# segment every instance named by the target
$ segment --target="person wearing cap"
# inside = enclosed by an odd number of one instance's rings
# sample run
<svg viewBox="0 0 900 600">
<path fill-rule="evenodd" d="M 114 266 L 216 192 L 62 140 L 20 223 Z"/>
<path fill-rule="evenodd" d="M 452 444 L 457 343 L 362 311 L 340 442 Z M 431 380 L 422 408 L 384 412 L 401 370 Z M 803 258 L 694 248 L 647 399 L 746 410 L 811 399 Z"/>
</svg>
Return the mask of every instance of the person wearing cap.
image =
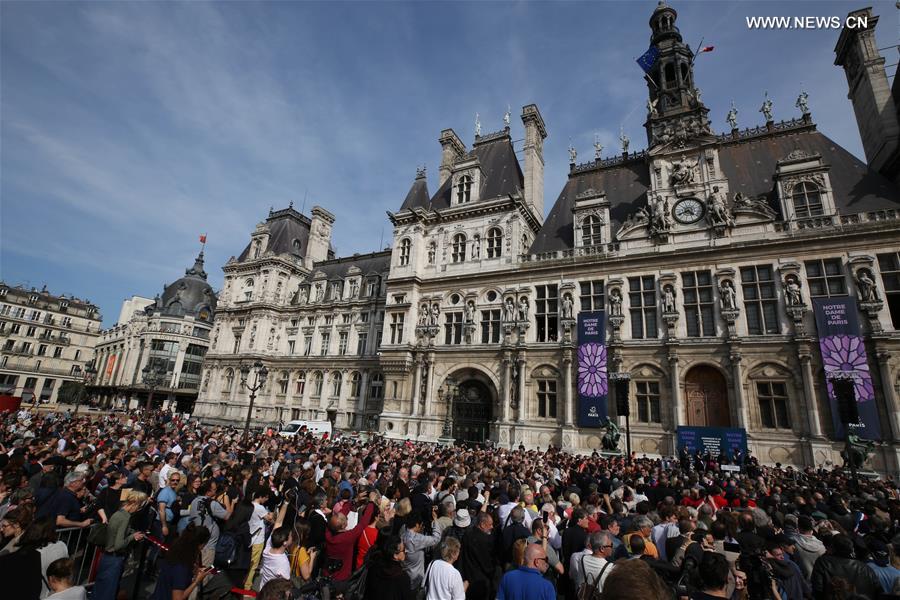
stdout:
<svg viewBox="0 0 900 600">
<path fill-rule="evenodd" d="M 867 547 L 871 554 L 871 558 L 866 564 L 874 573 L 878 579 L 882 589 L 885 594 L 892 594 L 895 587 L 900 579 L 900 570 L 892 565 L 892 548 L 879 539 L 869 536 L 866 541 Z"/>
</svg>

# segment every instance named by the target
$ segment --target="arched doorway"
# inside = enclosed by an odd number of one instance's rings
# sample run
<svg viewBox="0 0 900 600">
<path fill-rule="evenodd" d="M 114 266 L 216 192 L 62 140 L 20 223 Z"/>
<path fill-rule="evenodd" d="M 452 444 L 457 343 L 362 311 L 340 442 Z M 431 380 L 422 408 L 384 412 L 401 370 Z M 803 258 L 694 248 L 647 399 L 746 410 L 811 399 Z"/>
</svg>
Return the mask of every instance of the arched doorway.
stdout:
<svg viewBox="0 0 900 600">
<path fill-rule="evenodd" d="M 728 401 L 728 393 L 726 381 L 718 370 L 710 366 L 696 366 L 689 370 L 685 377 L 685 390 L 688 425 L 695 426 L 724 427 L 731 427 L 731 419 Z"/>
<path fill-rule="evenodd" d="M 488 440 L 492 415 L 493 396 L 488 386 L 484 383 L 476 379 L 466 379 L 459 384 L 459 393 L 453 404 L 453 437 L 457 442 L 482 443 Z"/>
</svg>

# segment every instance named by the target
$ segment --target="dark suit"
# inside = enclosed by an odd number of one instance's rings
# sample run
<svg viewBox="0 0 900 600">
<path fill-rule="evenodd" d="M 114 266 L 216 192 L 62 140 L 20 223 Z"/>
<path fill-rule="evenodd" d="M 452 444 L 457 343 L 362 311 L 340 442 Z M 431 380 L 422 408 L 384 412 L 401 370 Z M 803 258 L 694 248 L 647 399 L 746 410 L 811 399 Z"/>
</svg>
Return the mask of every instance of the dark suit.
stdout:
<svg viewBox="0 0 900 600">
<path fill-rule="evenodd" d="M 467 600 L 494 600 L 494 577 L 497 564 L 496 560 L 494 535 L 482 532 L 479 528 L 473 526 L 464 536 L 459 563 L 459 568 L 464 581 L 468 581 L 469 585 L 466 594 Z"/>
</svg>

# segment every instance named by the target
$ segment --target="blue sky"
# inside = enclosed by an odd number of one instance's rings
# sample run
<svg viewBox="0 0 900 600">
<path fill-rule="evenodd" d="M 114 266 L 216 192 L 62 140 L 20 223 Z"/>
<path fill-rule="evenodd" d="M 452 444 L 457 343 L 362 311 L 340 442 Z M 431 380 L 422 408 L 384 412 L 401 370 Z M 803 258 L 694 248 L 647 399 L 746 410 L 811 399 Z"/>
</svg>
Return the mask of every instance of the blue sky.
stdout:
<svg viewBox="0 0 900 600">
<path fill-rule="evenodd" d="M 0 5 L 0 277 L 8 283 L 32 285 L 88 298 L 101 307 L 107 327 L 116 320 L 122 300 L 134 294 L 153 296 L 190 266 L 199 248 L 198 234 L 208 233 L 207 270 L 216 289 L 222 285 L 221 265 L 244 247 L 255 224 L 264 219 L 270 207 L 323 205 L 338 216 L 333 240 L 339 255 L 377 250 L 383 227 L 385 246 L 391 237 L 385 211 L 398 209 L 420 164 L 427 165 L 430 191 L 436 190 L 440 131 L 451 126 L 468 145 L 473 141 L 475 112 L 480 113 L 484 133 L 500 129 L 507 104 L 513 107 L 513 139 L 522 138 L 521 106 L 537 103 L 547 124 L 545 202 L 548 212 L 565 181 L 570 141 L 587 161 L 595 133 L 612 155 L 622 125 L 636 150 L 644 147 L 645 84 L 635 60 L 649 45 L 648 19 L 657 2 L 383 3 L 328 2 L 231 3 L 9 2 Z M 842 70 L 832 65 L 838 30 L 749 31 L 747 15 L 840 15 L 869 4 L 881 18 L 878 41 L 881 47 L 897 42 L 895 2 L 673 2 L 684 39 L 695 47 L 701 38 L 716 51 L 698 57 L 695 76 L 716 129 L 725 131 L 725 114 L 734 99 L 741 127 L 762 124 L 759 108 L 766 90 L 774 102 L 776 119 L 799 116 L 793 103 L 801 87 L 808 92 L 814 120 L 826 134 L 858 156 L 863 156 Z"/>
</svg>

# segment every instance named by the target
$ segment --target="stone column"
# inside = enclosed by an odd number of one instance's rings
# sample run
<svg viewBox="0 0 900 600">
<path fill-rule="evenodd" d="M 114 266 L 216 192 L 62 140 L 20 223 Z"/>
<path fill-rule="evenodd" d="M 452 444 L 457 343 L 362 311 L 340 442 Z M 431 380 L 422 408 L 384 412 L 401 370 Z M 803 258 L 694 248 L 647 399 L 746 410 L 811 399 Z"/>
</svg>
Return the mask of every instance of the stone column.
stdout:
<svg viewBox="0 0 900 600">
<path fill-rule="evenodd" d="M 525 395 L 525 382 L 526 360 L 522 355 L 517 359 L 518 373 L 518 400 L 519 402 L 518 421 L 523 424 L 528 418 L 528 400 Z"/>
<path fill-rule="evenodd" d="M 501 415 L 502 423 L 506 424 L 510 423 L 511 384 L 511 376 L 512 360 L 509 352 L 505 352 L 502 361 L 502 380 L 501 403 Z"/>
<path fill-rule="evenodd" d="M 822 437 L 818 406 L 815 394 L 814 380 L 811 363 L 812 359 L 812 355 L 808 350 L 799 351 L 799 358 L 801 362 L 802 379 L 804 392 L 804 405 L 809 417 L 809 428 L 810 436 L 815 438 Z"/>
<path fill-rule="evenodd" d="M 423 365 L 423 360 L 419 357 L 414 357 L 415 365 L 416 365 L 413 380 L 413 387 L 411 396 L 412 400 L 412 403 L 410 415 L 415 418 L 418 414 L 419 396 L 420 395 L 421 381 Z"/>
<path fill-rule="evenodd" d="M 680 386 L 680 371 L 679 358 L 677 354 L 673 352 L 668 355 L 670 367 L 670 372 L 672 403 L 672 407 L 673 413 L 672 417 L 673 431 L 684 423 L 684 419 L 682 401 Z"/>
<path fill-rule="evenodd" d="M 433 353 L 429 353 L 425 360 L 427 367 L 427 381 L 425 393 L 425 406 L 423 416 L 430 416 L 434 414 L 433 407 L 433 398 L 435 390 L 434 371 L 434 365 L 435 361 Z"/>
<path fill-rule="evenodd" d="M 887 413 L 892 435 L 894 441 L 900 440 L 900 408 L 892 380 L 890 376 L 889 361 L 891 356 L 889 352 L 885 350 L 878 350 L 876 353 L 879 369 L 880 376 L 886 407 Z"/>
<path fill-rule="evenodd" d="M 743 382 L 742 356 L 738 349 L 733 349 L 730 354 L 731 363 L 735 405 L 737 421 L 737 427 L 746 429 L 749 429 L 749 412 L 744 395 Z"/>
<path fill-rule="evenodd" d="M 360 429 L 365 427 L 368 391 L 368 376 L 369 372 L 366 369 L 360 372 L 360 382 L 359 393 L 357 401 L 357 412 Z"/>
<path fill-rule="evenodd" d="M 572 356 L 571 351 L 566 349 L 563 355 L 563 369 L 565 412 L 565 425 L 571 427 L 574 423 L 574 404 L 572 380 Z"/>
</svg>

